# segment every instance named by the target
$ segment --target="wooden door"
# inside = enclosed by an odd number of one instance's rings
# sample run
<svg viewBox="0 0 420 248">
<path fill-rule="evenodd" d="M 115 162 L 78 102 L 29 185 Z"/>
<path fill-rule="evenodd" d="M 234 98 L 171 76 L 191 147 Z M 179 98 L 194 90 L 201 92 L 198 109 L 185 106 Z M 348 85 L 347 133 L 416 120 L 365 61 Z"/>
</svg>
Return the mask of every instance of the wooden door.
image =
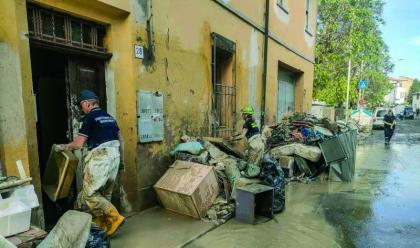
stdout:
<svg viewBox="0 0 420 248">
<path fill-rule="evenodd" d="M 83 90 L 93 90 L 98 96 L 100 101 L 100 105 L 102 109 L 106 110 L 106 92 L 105 77 L 104 62 L 103 60 L 80 57 L 70 56 L 69 55 L 67 63 L 67 101 L 69 112 L 69 131 L 70 129 L 69 137 L 74 138 L 77 134 L 80 125 L 80 121 L 83 113 L 80 111 L 79 106 L 75 105 L 78 97 Z"/>
</svg>

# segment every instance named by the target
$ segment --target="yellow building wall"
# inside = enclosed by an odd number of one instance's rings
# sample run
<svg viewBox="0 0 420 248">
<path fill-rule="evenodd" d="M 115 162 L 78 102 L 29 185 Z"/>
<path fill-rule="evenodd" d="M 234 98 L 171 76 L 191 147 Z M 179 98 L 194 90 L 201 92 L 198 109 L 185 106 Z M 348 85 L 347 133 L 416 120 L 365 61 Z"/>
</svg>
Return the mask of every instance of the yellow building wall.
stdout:
<svg viewBox="0 0 420 248">
<path fill-rule="evenodd" d="M 317 9 L 317 0 L 310 0 L 309 21 L 309 34 L 305 31 L 306 27 L 306 0 L 299 1 L 293 0 L 282 0 L 285 1 L 287 13 L 277 5 L 277 0 L 271 0 L 270 3 L 271 8 L 270 17 L 270 30 L 272 34 L 280 39 L 297 51 L 313 61 L 314 57 L 314 53 L 316 29 Z"/>
<path fill-rule="evenodd" d="M 257 120 L 261 112 L 264 36 L 262 32 L 246 23 L 220 5 L 224 4 L 252 20 L 259 28 L 264 27 L 264 1 L 242 0 L 199 1 L 195 0 L 174 1 L 170 0 L 152 1 L 152 7 L 148 1 L 80 0 L 37 0 L 32 2 L 80 17 L 108 25 L 108 32 L 105 43 L 107 48 L 113 55 L 106 65 L 106 74 L 108 111 L 116 117 L 125 141 L 125 150 L 126 169 L 122 176 L 130 201 L 134 203 L 134 209 L 146 208 L 155 203 L 155 195 L 152 186 L 172 162 L 167 152 L 178 142 L 181 135 L 206 136 L 211 134 L 211 100 L 212 92 L 211 65 L 212 31 L 220 34 L 236 43 L 236 83 L 237 89 L 236 106 L 237 132 L 242 124 L 238 110 L 245 105 L 252 105 L 257 110 Z M 33 99 L 29 48 L 25 0 L 0 1 L 0 52 L 7 49 L 7 55 L 11 57 L 9 67 L 15 69 L 14 74 L 10 74 L 9 78 L 21 78 L 21 82 L 1 81 L 1 87 L 10 87 L 14 97 L 19 101 L 16 107 L 10 110 L 2 107 L 9 104 L 7 98 L 0 97 L 0 157 L 8 172 L 12 172 L 14 160 L 21 159 L 28 165 L 27 171 L 36 178 L 37 189 L 39 190 L 39 169 L 37 153 L 34 105 Z M 272 124 L 276 121 L 279 62 L 285 64 L 300 72 L 297 82 L 296 93 L 296 111 L 309 111 L 312 97 L 313 64 L 270 38 L 267 75 L 266 104 L 266 124 Z M 141 144 L 137 143 L 136 90 L 162 91 L 164 98 L 165 138 L 163 142 Z M 296 51 L 309 58 L 313 58 L 313 49 L 299 32 L 294 36 L 293 30 L 301 28 L 303 21 L 293 14 L 294 10 L 302 7 L 294 3 L 290 5 L 290 25 L 284 26 L 276 19 L 275 12 L 278 7 L 275 0 L 271 0 L 270 26 L 272 35 L 281 37 Z M 142 45 L 149 50 L 149 42 L 153 45 L 155 61 L 134 59 L 134 44 Z M 151 42 L 145 29 L 147 19 L 151 20 L 152 38 Z M 21 127 L 14 132 L 5 134 L 4 130 L 14 126 Z M 15 11 L 3 11 L 14 7 Z M 12 115 L 16 117 L 12 120 L 7 119 Z M 6 95 L 2 89 L 0 96 Z M 288 37 L 293 33 L 293 38 Z"/>
<path fill-rule="evenodd" d="M 256 63 L 250 65 L 250 54 L 261 61 L 262 51 L 262 36 L 254 34 L 255 44 L 251 49 L 250 43 L 253 31 L 241 21 L 211 1 L 202 1 L 187 0 L 183 1 L 153 1 L 153 11 L 154 39 L 156 61 L 151 65 L 144 64 L 143 60 L 137 60 L 134 70 L 138 72 L 137 81 L 138 90 L 162 91 L 164 96 L 165 124 L 165 138 L 163 142 L 138 145 L 138 163 L 140 195 L 148 196 L 153 195 L 151 187 L 167 168 L 171 161 L 168 152 L 179 140 L 183 133 L 194 136 L 210 136 L 211 110 L 211 92 L 212 88 L 211 73 L 212 44 L 211 33 L 215 32 L 235 42 L 236 46 L 236 71 L 237 107 L 247 104 L 249 88 L 256 95 L 254 105 L 259 106 L 261 86 L 261 66 Z M 136 40 L 141 40 L 140 44 L 147 46 L 147 38 L 144 26 L 137 26 L 137 35 Z M 256 75 L 250 79 L 249 75 L 252 71 Z"/>
<path fill-rule="evenodd" d="M 35 124 L 35 117 L 34 98 L 32 94 L 32 83 L 29 50 L 29 44 L 27 35 L 26 8 L 26 2 L 23 0 L 17 0 L 13 1 L 0 1 L 0 160 L 4 173 L 9 176 L 19 176 L 16 164 L 16 160 L 22 160 L 26 174 L 33 178 L 33 183 L 39 196 L 40 194 L 40 181 Z M 43 213 L 41 204 L 40 208 L 34 211 L 35 219 L 34 223 L 42 226 Z"/>
<path fill-rule="evenodd" d="M 15 1 L 0 1 L 0 44 L 2 53 L 10 59 L 6 61 L 2 60 L 6 67 L 0 67 L 0 74 L 2 75 L 0 96 L 1 102 L 0 117 L 0 157 L 7 175 L 17 175 L 14 163 L 18 158 L 22 160 L 29 175 L 34 178 L 34 183 L 40 197 L 40 181 L 37 146 L 34 99 L 33 95 L 26 9 L 26 1 L 22 0 Z M 132 36 L 133 24 L 128 17 L 129 13 L 125 10 L 124 6 L 130 6 L 127 0 L 125 5 L 120 2 L 118 6 L 111 6 L 112 1 L 83 1 L 79 0 L 67 1 L 42 0 L 30 2 L 49 8 L 68 13 L 75 16 L 109 25 L 108 34 L 105 42 L 109 51 L 113 53 L 113 57 L 108 61 L 106 71 L 108 108 L 116 117 L 125 138 L 126 148 L 125 154 L 127 166 L 123 176 L 129 199 L 133 202 L 137 200 L 136 180 L 130 180 L 137 175 L 135 163 L 136 145 L 136 119 L 135 105 L 136 99 L 136 88 L 131 64 L 133 61 L 132 46 L 119 44 L 132 44 Z"/>
<path fill-rule="evenodd" d="M 236 84 L 237 88 L 236 105 L 237 132 L 241 129 L 242 123 L 239 111 L 242 105 L 251 105 L 257 110 L 256 118 L 259 119 L 261 105 L 264 39 L 263 33 L 254 28 L 227 10 L 221 7 L 220 3 L 225 4 L 242 15 L 247 17 L 260 27 L 264 27 L 264 1 L 204 1 L 186 0 L 182 1 L 153 1 L 153 14 L 152 18 L 156 61 L 150 66 L 140 60 L 136 60 L 134 70 L 138 72 L 137 81 L 137 89 L 164 92 L 165 124 L 165 141 L 158 143 L 142 144 L 138 146 L 137 167 L 139 174 L 138 186 L 142 196 L 153 196 L 151 187 L 167 168 L 171 162 L 168 152 L 179 140 L 182 134 L 197 136 L 210 135 L 212 82 L 211 79 L 211 33 L 215 32 L 236 43 Z M 293 18 L 285 31 L 277 28 L 279 21 L 274 17 L 270 19 L 270 26 L 275 31 L 282 30 L 281 36 L 293 45 L 287 49 L 270 39 L 269 46 L 266 110 L 266 124 L 272 124 L 276 122 L 279 61 L 300 71 L 296 86 L 296 111 L 310 111 L 312 98 L 313 64 L 289 50 L 291 48 L 313 60 L 313 41 L 307 43 L 304 39 L 304 11 L 301 15 L 291 14 Z M 135 39 L 142 45 L 147 46 L 147 37 L 144 26 L 138 25 Z M 274 8 L 278 8 L 274 0 L 270 0 L 271 15 L 274 15 Z M 292 3 L 291 12 L 298 8 L 299 4 Z M 142 19 L 133 13 L 138 23 L 142 23 Z M 294 33 L 298 28 L 303 31 Z M 314 28 L 315 18 L 312 23 Z"/>
</svg>

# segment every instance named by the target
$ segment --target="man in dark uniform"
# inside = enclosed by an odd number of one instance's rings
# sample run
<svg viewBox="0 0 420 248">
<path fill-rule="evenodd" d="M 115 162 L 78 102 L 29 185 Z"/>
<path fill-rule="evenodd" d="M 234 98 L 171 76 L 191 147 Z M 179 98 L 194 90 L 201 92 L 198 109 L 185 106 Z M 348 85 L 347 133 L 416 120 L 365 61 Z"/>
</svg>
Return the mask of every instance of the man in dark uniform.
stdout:
<svg viewBox="0 0 420 248">
<path fill-rule="evenodd" d="M 384 124 L 384 128 L 385 142 L 386 145 L 389 145 L 391 139 L 394 133 L 396 123 L 396 119 L 393 113 L 392 109 L 389 109 L 387 114 L 384 117 L 384 121 L 383 119 Z"/>
<path fill-rule="evenodd" d="M 114 184 L 115 183 L 120 165 L 123 164 L 122 153 L 123 144 L 118 125 L 114 118 L 104 111 L 99 106 L 99 100 L 95 93 L 89 90 L 83 90 L 79 98 L 78 103 L 84 113 L 86 113 L 78 136 L 70 144 L 57 145 L 57 150 L 74 150 L 82 148 L 86 142 L 89 152 L 84 158 L 83 181 L 83 186 L 81 191 L 78 196 L 76 203 L 76 209 L 83 210 L 91 213 L 94 217 L 93 222 L 106 231 L 108 235 L 114 234 L 126 218 L 122 217 L 111 202 L 111 196 Z"/>
</svg>

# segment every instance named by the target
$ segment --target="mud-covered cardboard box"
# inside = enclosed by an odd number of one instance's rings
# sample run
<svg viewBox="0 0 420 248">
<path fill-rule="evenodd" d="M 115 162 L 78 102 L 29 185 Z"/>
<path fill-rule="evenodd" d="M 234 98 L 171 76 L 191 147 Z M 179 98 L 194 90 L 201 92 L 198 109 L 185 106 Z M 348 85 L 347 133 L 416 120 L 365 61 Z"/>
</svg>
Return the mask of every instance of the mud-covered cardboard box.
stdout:
<svg viewBox="0 0 420 248">
<path fill-rule="evenodd" d="M 213 167 L 190 162 L 177 160 L 165 173 L 154 186 L 162 205 L 167 209 L 172 211 L 199 219 L 204 217 L 207 211 L 215 200 L 219 193 L 219 187 Z"/>
</svg>

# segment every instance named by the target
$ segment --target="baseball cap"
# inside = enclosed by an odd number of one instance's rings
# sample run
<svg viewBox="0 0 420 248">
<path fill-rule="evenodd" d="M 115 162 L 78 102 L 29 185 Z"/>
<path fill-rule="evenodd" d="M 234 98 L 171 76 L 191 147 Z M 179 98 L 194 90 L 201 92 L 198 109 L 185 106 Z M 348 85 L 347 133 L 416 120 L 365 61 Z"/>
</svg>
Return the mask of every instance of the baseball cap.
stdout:
<svg viewBox="0 0 420 248">
<path fill-rule="evenodd" d="M 79 105 L 82 101 L 89 100 L 96 100 L 100 99 L 98 97 L 93 91 L 89 90 L 83 90 L 80 94 L 77 100 L 77 105 Z"/>
</svg>

